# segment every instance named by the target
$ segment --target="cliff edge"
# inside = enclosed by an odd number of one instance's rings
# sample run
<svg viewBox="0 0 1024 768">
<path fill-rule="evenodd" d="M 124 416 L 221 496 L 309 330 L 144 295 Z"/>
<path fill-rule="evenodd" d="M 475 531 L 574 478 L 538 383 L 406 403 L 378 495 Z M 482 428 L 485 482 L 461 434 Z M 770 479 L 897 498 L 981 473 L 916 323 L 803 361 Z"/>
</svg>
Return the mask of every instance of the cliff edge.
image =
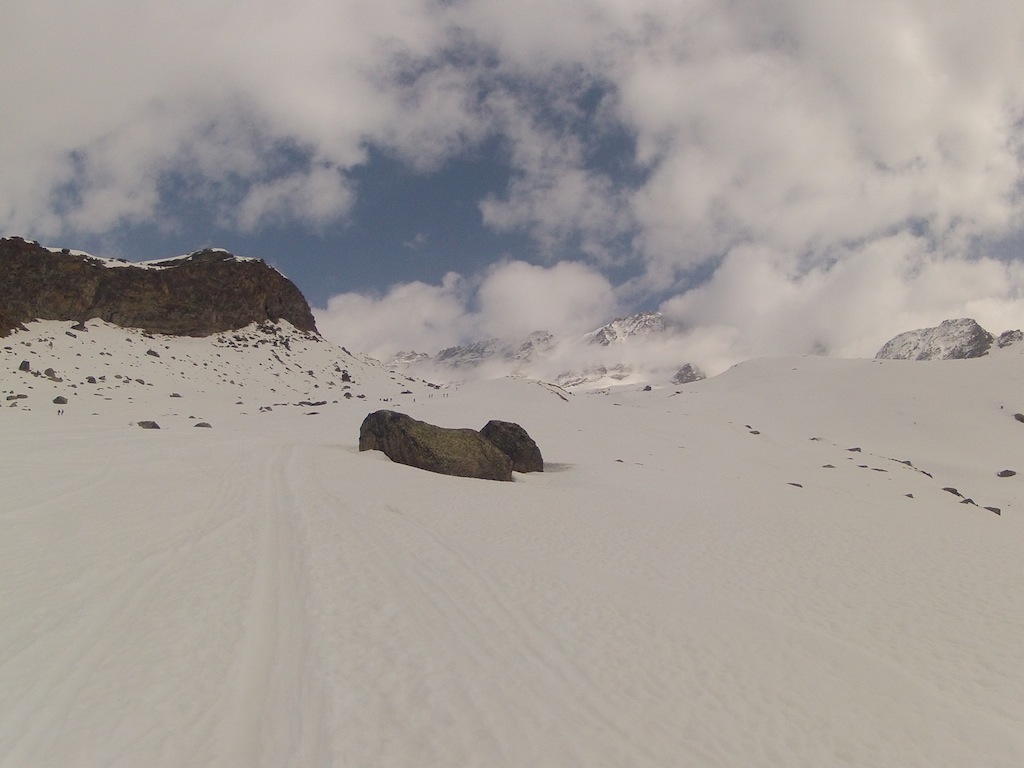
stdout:
<svg viewBox="0 0 1024 768">
<path fill-rule="evenodd" d="M 260 322 L 286 320 L 301 331 L 318 333 L 310 307 L 296 285 L 261 260 L 238 257 L 221 249 L 204 249 L 182 257 L 139 264 L 95 257 L 66 249 L 58 251 L 15 237 L 0 239 L 0 338 L 31 320 L 72 320 L 82 322 L 96 317 L 112 324 L 143 329 L 152 333 L 185 336 L 207 336 Z"/>
</svg>

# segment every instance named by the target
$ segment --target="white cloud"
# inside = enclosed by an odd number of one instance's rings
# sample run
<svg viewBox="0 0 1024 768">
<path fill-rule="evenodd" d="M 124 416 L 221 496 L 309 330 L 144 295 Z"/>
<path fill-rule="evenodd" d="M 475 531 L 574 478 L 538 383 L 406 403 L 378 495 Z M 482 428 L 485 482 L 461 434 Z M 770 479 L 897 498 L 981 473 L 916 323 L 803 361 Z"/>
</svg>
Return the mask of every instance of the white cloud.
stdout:
<svg viewBox="0 0 1024 768">
<path fill-rule="evenodd" d="M 772 350 L 866 353 L 891 332 L 959 313 L 987 314 L 995 324 L 1017 325 L 1018 267 L 976 256 L 965 244 L 1010 236 L 1024 224 L 1021 188 L 1024 177 L 1024 6 L 1017 0 L 992 0 L 982 9 L 966 0 L 736 0 L 535 0 L 504 4 L 486 0 L 297 0 L 286 8 L 266 0 L 237 4 L 217 0 L 137 7 L 119 0 L 97 0 L 87 6 L 17 1 L 4 8 L 5 43 L 0 53 L 0 100 L 0 230 L 34 236 L 108 231 L 122 221 L 165 223 L 161 182 L 172 172 L 224 222 L 249 231 L 268 220 L 323 224 L 345 217 L 354 199 L 343 173 L 366 161 L 369 146 L 383 146 L 419 172 L 431 170 L 488 138 L 499 137 L 511 170 L 509 188 L 480 202 L 485 223 L 496 229 L 529 232 L 549 260 L 578 245 L 597 269 L 629 263 L 644 274 L 627 289 L 681 293 L 665 307 L 688 323 L 692 342 L 717 361 Z M 511 262 L 449 284 L 399 288 L 361 305 L 351 293 L 331 304 L 339 318 L 360 309 L 379 318 L 395 318 L 403 300 L 452 327 L 421 334 L 409 325 L 383 323 L 403 346 L 486 333 L 569 323 L 559 307 L 572 306 L 581 319 L 615 304 L 608 280 L 578 263 L 541 269 Z M 708 284 L 691 289 L 686 279 L 720 262 Z M 636 152 L 608 162 L 609 136 Z M 367 345 L 385 345 L 383 338 L 366 326 Z"/>
<path fill-rule="evenodd" d="M 340 171 L 328 165 L 321 165 L 306 173 L 297 173 L 265 183 L 252 185 L 239 205 L 236 217 L 238 226 L 244 230 L 259 229 L 266 220 L 283 219 L 295 221 L 306 221 L 313 224 L 325 224 L 338 218 L 348 210 L 354 196 Z"/>
<path fill-rule="evenodd" d="M 560 262 L 548 268 L 514 261 L 499 264 L 492 268 L 483 280 L 476 294 L 480 329 L 487 335 L 513 339 L 523 337 L 534 331 L 547 331 L 558 334 L 585 332 L 605 322 L 617 307 L 612 286 L 604 276 L 578 262 Z"/>
<path fill-rule="evenodd" d="M 381 296 L 353 292 L 337 295 L 330 299 L 326 308 L 315 310 L 317 326 L 325 337 L 354 351 L 363 351 L 385 362 L 401 351 L 425 351 L 432 355 L 442 347 L 461 341 L 466 334 L 472 335 L 472 319 L 467 308 L 470 295 L 469 287 L 463 277 L 449 272 L 439 286 L 416 282 L 395 285 Z"/>
<path fill-rule="evenodd" d="M 936 325 L 944 319 L 970 316 L 995 333 L 1022 326 L 1021 300 L 1024 295 L 1024 267 L 1018 262 L 1007 262 L 989 258 L 971 259 L 938 253 L 923 239 L 903 234 L 874 241 L 829 263 L 806 269 L 793 258 L 757 247 L 734 248 L 709 282 L 667 301 L 661 309 L 675 322 L 692 329 L 687 347 L 691 358 L 713 373 L 744 359 L 761 356 L 826 353 L 844 357 L 872 357 L 886 340 L 903 331 Z"/>
<path fill-rule="evenodd" d="M 560 334 L 579 334 L 593 329 L 617 310 L 611 283 L 597 272 L 581 264 L 565 262 L 546 267 L 513 261 L 499 263 L 480 275 L 465 277 L 449 272 L 439 286 L 416 282 L 395 285 L 380 297 L 356 292 L 331 297 L 326 308 L 316 311 L 317 323 L 324 336 L 348 348 L 362 350 L 385 361 L 400 351 L 425 352 L 432 355 L 446 347 L 494 337 L 517 341 L 533 332 L 542 330 Z"/>
</svg>

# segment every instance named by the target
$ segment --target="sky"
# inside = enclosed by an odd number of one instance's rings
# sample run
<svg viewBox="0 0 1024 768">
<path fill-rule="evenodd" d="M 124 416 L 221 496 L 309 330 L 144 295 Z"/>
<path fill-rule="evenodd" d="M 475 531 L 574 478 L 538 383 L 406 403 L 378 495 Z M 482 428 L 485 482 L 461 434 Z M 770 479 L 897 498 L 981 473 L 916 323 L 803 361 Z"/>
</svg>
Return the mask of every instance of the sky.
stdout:
<svg viewBox="0 0 1024 768">
<path fill-rule="evenodd" d="M 870 356 L 894 333 L 968 315 L 995 332 L 1024 325 L 1024 199 L 1024 6 L 1017 0 L 990 0 L 983 15 L 967 0 L 527 0 L 296 0 L 292 2 L 187 0 L 166 7 L 97 0 L 72 6 L 50 0 L 4 3 L 0 127 L 0 233 L 132 260 L 158 259 L 212 245 L 265 259 L 294 280 L 314 306 L 321 331 L 331 340 L 385 358 L 400 350 L 429 351 L 490 336 L 513 337 L 541 329 L 571 336 L 640 309 L 664 312 L 692 361 L 714 370 L 753 356 L 803 354 Z"/>
</svg>

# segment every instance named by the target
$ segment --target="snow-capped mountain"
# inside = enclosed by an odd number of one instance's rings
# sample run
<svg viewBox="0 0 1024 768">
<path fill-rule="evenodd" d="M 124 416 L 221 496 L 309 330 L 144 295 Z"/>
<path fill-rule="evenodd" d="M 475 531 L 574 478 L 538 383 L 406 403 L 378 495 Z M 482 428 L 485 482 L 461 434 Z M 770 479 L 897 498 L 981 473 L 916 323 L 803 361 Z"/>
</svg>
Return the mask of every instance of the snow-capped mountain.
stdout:
<svg viewBox="0 0 1024 768">
<path fill-rule="evenodd" d="M 479 341 L 471 344 L 451 347 L 441 350 L 432 361 L 452 369 L 470 369 L 490 361 L 504 361 L 515 365 L 528 364 L 536 358 L 550 352 L 555 342 L 552 334 L 538 330 L 519 342 L 509 342 L 495 338 Z M 388 363 L 393 367 L 400 367 L 429 362 L 433 359 L 428 355 L 420 353 L 411 353 L 416 356 L 410 360 L 408 353 L 401 353 Z"/>
<path fill-rule="evenodd" d="M 584 335 L 584 341 L 605 346 L 615 343 L 625 343 L 634 338 L 664 332 L 667 326 L 663 314 L 656 312 L 644 312 L 629 316 L 616 319 L 596 330 Z"/>
<path fill-rule="evenodd" d="M 886 343 L 876 355 L 877 359 L 923 360 L 970 359 L 988 354 L 994 342 L 1003 347 L 1020 340 L 1023 334 L 1018 330 L 1003 332 L 998 339 L 974 320 L 969 318 L 944 320 L 939 326 L 920 329 L 901 333 Z"/>
<path fill-rule="evenodd" d="M 683 384 L 703 379 L 704 375 L 694 364 L 677 361 L 666 370 L 654 365 L 637 352 L 646 342 L 667 338 L 671 330 L 662 315 L 656 312 L 645 312 L 617 319 L 578 338 L 558 338 L 549 332 L 539 331 L 522 340 L 512 341 L 493 338 L 465 345 L 449 347 L 432 356 L 422 353 L 400 353 L 388 362 L 389 367 L 414 372 L 423 377 L 444 380 L 457 380 L 485 368 L 488 376 L 515 375 L 548 380 L 567 388 L 590 388 L 632 383 Z"/>
</svg>

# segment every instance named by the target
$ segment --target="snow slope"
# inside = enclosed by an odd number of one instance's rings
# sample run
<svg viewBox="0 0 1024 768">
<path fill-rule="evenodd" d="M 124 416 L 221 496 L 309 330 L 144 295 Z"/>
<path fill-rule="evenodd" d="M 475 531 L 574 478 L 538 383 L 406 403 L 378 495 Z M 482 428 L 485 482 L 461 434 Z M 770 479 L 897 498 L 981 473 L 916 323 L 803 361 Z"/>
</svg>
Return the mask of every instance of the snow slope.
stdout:
<svg viewBox="0 0 1024 768">
<path fill-rule="evenodd" d="M 26 766 L 1024 766 L 1024 580 L 1021 478 L 996 476 L 1003 469 L 1022 471 L 1024 358 L 1014 346 L 976 360 L 931 362 L 801 359 L 751 361 L 711 380 L 645 393 L 632 388 L 576 395 L 531 380 L 503 379 L 438 390 L 291 329 L 253 329 L 211 340 L 155 338 L 97 323 L 71 337 L 67 323 L 40 323 L 0 341 L 0 395 L 0 427 L 0 766 Z M 441 425 L 481 427 L 491 417 L 520 422 L 543 448 L 548 471 L 501 483 L 431 475 L 357 450 L 358 426 L 367 411 L 391 406 Z M 142 419 L 157 420 L 160 431 L 133 426 Z"/>
</svg>

